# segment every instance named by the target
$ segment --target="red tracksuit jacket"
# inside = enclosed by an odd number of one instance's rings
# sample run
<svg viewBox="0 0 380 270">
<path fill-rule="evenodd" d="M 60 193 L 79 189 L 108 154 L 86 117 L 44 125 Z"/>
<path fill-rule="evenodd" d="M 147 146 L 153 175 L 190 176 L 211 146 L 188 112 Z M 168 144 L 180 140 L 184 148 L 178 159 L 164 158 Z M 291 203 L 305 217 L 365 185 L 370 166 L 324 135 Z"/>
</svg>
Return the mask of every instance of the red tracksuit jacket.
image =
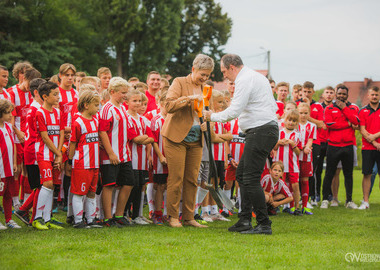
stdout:
<svg viewBox="0 0 380 270">
<path fill-rule="evenodd" d="M 358 115 L 359 109 L 356 105 L 347 102 L 347 106 L 343 110 L 338 107 L 335 102 L 325 108 L 324 121 L 328 129 L 328 144 L 334 146 L 338 147 L 342 147 L 350 145 L 355 145 L 356 140 L 355 135 L 355 130 L 349 125 L 349 121 L 351 124 L 358 125 L 359 123 L 359 119 Z"/>
</svg>

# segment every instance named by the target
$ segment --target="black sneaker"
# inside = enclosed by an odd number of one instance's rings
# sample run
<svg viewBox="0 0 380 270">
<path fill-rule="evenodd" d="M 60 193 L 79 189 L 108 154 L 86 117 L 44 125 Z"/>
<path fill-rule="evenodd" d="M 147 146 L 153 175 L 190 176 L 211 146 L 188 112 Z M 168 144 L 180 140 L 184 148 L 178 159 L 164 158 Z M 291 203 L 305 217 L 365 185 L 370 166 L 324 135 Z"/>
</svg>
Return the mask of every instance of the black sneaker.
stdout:
<svg viewBox="0 0 380 270">
<path fill-rule="evenodd" d="M 81 222 L 77 223 L 76 222 L 73 226 L 73 228 L 80 229 L 85 229 L 90 227 L 86 225 L 83 220 Z"/>
<path fill-rule="evenodd" d="M 197 215 L 194 215 L 194 220 L 197 220 L 195 221 L 199 220 L 203 221 L 203 219 L 199 214 L 195 214 Z"/>
<path fill-rule="evenodd" d="M 27 225 L 29 224 L 30 219 L 28 211 L 17 210 L 14 214 L 24 223 Z"/>
<path fill-rule="evenodd" d="M 102 222 L 98 221 L 94 221 L 96 220 L 92 221 L 94 222 L 88 223 L 87 222 L 87 226 L 91 228 L 103 228 L 102 224 L 101 226 Z"/>
<path fill-rule="evenodd" d="M 230 217 L 229 213 L 228 213 L 224 211 L 223 212 L 222 210 L 221 215 L 226 218 Z"/>
<path fill-rule="evenodd" d="M 267 211 L 269 216 L 273 216 L 278 214 L 277 213 L 276 208 L 275 208 L 271 205 L 267 205 Z"/>
<path fill-rule="evenodd" d="M 123 227 L 122 225 L 114 221 L 116 220 L 112 219 L 109 219 L 106 221 L 104 221 L 103 226 L 106 227 L 115 227 L 119 228 Z"/>
<path fill-rule="evenodd" d="M 298 216 L 302 216 L 303 215 L 301 211 L 298 209 L 296 209 L 293 214 L 293 215 Z"/>
<path fill-rule="evenodd" d="M 122 226 L 129 226 L 133 225 L 131 223 L 127 218 L 123 217 L 117 217 L 119 218 L 114 217 L 114 219 L 113 217 L 114 221 Z"/>
<path fill-rule="evenodd" d="M 264 234 L 271 235 L 272 233 L 271 225 L 264 225 L 260 224 L 256 226 L 254 227 L 256 228 L 251 228 L 250 230 L 242 231 L 239 233 L 246 234 Z"/>
<path fill-rule="evenodd" d="M 70 225 L 74 225 L 74 216 L 72 215 L 73 216 L 68 216 L 66 219 L 66 223 Z"/>
<path fill-rule="evenodd" d="M 239 232 L 248 230 L 252 229 L 251 221 L 250 221 L 246 219 L 239 219 L 239 221 L 235 224 L 227 229 L 229 230 L 227 231 L 234 232 Z"/>
</svg>

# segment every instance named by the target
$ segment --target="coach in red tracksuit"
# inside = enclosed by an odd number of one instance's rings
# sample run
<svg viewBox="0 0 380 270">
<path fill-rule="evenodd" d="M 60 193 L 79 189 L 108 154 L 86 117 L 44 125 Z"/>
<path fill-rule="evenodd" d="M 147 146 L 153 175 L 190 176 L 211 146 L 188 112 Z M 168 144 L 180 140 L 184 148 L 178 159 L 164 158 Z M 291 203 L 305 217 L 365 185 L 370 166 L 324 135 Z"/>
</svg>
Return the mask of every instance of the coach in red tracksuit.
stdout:
<svg viewBox="0 0 380 270">
<path fill-rule="evenodd" d="M 329 196 L 331 184 L 339 162 L 342 161 L 342 166 L 345 179 L 346 197 L 346 208 L 358 208 L 352 201 L 353 179 L 354 145 L 356 140 L 354 126 L 358 126 L 359 122 L 358 114 L 359 108 L 355 105 L 347 101 L 348 95 L 348 89 L 344 84 L 339 84 L 336 88 L 336 101 L 332 104 L 326 107 L 325 112 L 324 121 L 328 129 L 328 143 L 326 157 L 326 172 L 323 184 L 323 200 L 320 208 L 328 208 L 328 204 L 327 197 Z"/>
</svg>

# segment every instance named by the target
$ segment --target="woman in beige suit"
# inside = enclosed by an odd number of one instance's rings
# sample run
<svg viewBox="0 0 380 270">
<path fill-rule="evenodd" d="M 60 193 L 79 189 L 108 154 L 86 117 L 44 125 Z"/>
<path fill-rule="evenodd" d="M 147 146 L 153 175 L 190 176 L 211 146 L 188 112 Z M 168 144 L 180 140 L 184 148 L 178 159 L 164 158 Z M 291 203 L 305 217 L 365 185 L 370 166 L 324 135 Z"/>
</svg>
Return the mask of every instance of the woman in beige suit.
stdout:
<svg viewBox="0 0 380 270">
<path fill-rule="evenodd" d="M 169 173 L 167 183 L 167 210 L 170 217 L 169 224 L 172 227 L 183 227 L 179 221 L 179 205 L 182 196 L 182 206 L 183 224 L 198 227 L 208 227 L 197 223 L 194 219 L 194 215 L 195 201 L 197 189 L 197 179 L 201 161 L 202 153 L 202 134 L 198 117 L 194 110 L 194 99 L 202 99 L 202 91 L 204 83 L 209 77 L 214 68 L 214 60 L 206 55 L 198 54 L 193 62 L 192 73 L 185 77 L 179 77 L 174 80 L 168 91 L 166 107 L 168 114 L 162 129 L 162 135 L 164 138 L 164 147 L 165 155 L 167 160 Z"/>
</svg>

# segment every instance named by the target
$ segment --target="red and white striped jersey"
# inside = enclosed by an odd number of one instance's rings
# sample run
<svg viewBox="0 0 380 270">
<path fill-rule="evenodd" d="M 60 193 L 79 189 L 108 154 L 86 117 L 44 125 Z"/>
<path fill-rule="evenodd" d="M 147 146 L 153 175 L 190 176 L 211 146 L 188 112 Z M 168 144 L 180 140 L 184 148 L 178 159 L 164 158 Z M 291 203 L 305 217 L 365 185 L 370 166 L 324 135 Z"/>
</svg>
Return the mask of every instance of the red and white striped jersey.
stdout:
<svg viewBox="0 0 380 270">
<path fill-rule="evenodd" d="M 163 139 L 161 133 L 161 129 L 164 123 L 164 119 L 160 112 L 159 114 L 153 117 L 153 118 L 151 122 L 151 128 L 154 138 L 154 142 L 157 143 L 161 153 L 165 156 L 163 145 Z M 152 149 L 153 153 L 153 173 L 156 174 L 168 174 L 168 170 L 167 165 L 162 165 L 154 149 Z"/>
<path fill-rule="evenodd" d="M 279 118 L 281 119 L 278 119 L 278 123 L 279 129 L 281 129 L 285 127 L 284 119 L 283 118 Z"/>
<path fill-rule="evenodd" d="M 233 158 L 238 164 L 240 160 L 243 153 L 244 148 L 245 144 L 245 139 L 244 137 L 240 137 L 239 135 L 242 131 L 239 127 L 238 123 L 238 119 L 233 119 L 235 120 L 230 121 L 231 130 L 233 137 L 233 138 L 230 142 L 230 146 L 232 158 Z"/>
<path fill-rule="evenodd" d="M 160 109 L 158 108 L 156 109 L 155 109 L 151 111 L 146 112 L 144 115 L 150 122 L 154 117 L 160 113 Z"/>
<path fill-rule="evenodd" d="M 284 181 L 280 179 L 275 184 L 270 174 L 266 174 L 261 180 L 261 185 L 264 191 L 273 195 L 282 194 L 287 198 L 292 196 L 292 194 L 287 186 Z"/>
<path fill-rule="evenodd" d="M 262 174 L 262 177 L 267 174 L 269 173 L 270 167 L 271 166 L 270 163 L 269 159 L 267 157 L 264 167 Z"/>
<path fill-rule="evenodd" d="M 225 159 L 225 147 L 224 143 L 213 143 L 213 147 L 212 148 L 213 152 L 214 160 L 219 161 L 224 161 Z M 215 122 L 214 129 L 215 134 L 223 134 L 223 129 L 225 129 L 228 133 L 231 129 L 231 126 L 229 122 L 225 123 Z"/>
<path fill-rule="evenodd" d="M 151 134 L 150 126 L 147 126 L 145 121 L 142 116 L 138 115 L 138 119 L 136 119 L 132 116 L 128 114 L 129 130 L 130 134 L 134 134 L 129 138 L 129 146 L 131 150 L 132 156 L 132 166 L 133 170 L 148 170 L 148 164 L 147 149 L 146 145 L 137 144 L 132 141 L 135 137 L 143 135 L 148 135 L 149 137 L 153 137 L 152 132 Z"/>
<path fill-rule="evenodd" d="M 307 122 L 305 125 L 299 124 L 298 130 L 299 130 L 301 137 L 301 146 L 303 150 L 308 141 L 308 139 L 312 138 L 313 140 L 317 139 L 317 128 L 315 124 L 308 121 Z M 312 162 L 312 153 L 310 153 L 307 155 L 302 151 L 301 151 L 299 156 L 299 160 L 302 161 Z"/>
<path fill-rule="evenodd" d="M 78 100 L 78 97 L 76 91 L 72 88 L 69 90 L 65 90 L 60 87 L 59 88 L 60 93 L 59 96 L 60 97 L 59 104 L 59 108 L 61 112 L 62 117 L 61 121 L 63 126 L 66 127 L 70 127 L 72 122 L 71 116 L 71 112 L 73 109 L 74 105 L 76 105 Z"/>
<path fill-rule="evenodd" d="M 276 112 L 276 114 L 280 115 L 281 117 L 284 113 L 285 104 L 281 101 L 277 100 L 276 101 L 276 102 L 278 109 Z"/>
<path fill-rule="evenodd" d="M 95 116 L 90 120 L 85 118 L 80 114 L 72 124 L 71 134 L 70 141 L 77 143 L 74 156 L 73 161 L 72 167 L 76 169 L 92 169 L 99 168 L 99 139 L 98 135 L 99 125 L 98 120 Z"/>
<path fill-rule="evenodd" d="M 9 94 L 5 88 L 3 88 L 1 93 L 0 94 L 0 99 L 6 99 L 10 101 L 11 101 L 11 98 Z"/>
<path fill-rule="evenodd" d="M 289 145 L 280 145 L 278 148 L 277 153 L 273 160 L 274 161 L 282 161 L 284 165 L 284 172 L 299 172 L 299 156 L 293 151 L 292 147 L 288 144 Z M 296 144 L 298 148 L 301 148 L 301 140 L 300 133 L 296 130 L 294 130 L 288 133 L 284 130 L 286 129 L 282 129 L 278 132 L 280 133 L 279 138 L 279 140 L 284 139 L 289 139 L 295 141 Z"/>
<path fill-rule="evenodd" d="M 14 162 L 14 135 L 12 125 L 6 122 L 4 122 L 4 126 L 1 128 L 0 126 L 0 167 L 1 165 L 0 172 L 0 178 L 3 178 L 10 177 L 14 176 L 14 170 L 13 166 Z"/>
<path fill-rule="evenodd" d="M 41 106 L 38 102 L 34 100 L 30 106 L 27 114 L 26 121 L 26 125 L 27 125 L 25 137 L 24 154 L 24 164 L 27 165 L 37 165 L 37 159 L 35 145 L 37 141 L 37 134 L 38 136 L 36 125 L 36 113 L 37 111 Z"/>
<path fill-rule="evenodd" d="M 26 131 L 26 118 L 29 107 L 33 100 L 32 96 L 29 91 L 24 92 L 20 89 L 18 85 L 16 85 L 7 90 L 11 98 L 11 102 L 13 103 L 15 107 L 12 113 L 15 118 L 15 127 L 21 131 L 25 133 Z M 15 140 L 16 143 L 20 143 L 16 135 Z"/>
<path fill-rule="evenodd" d="M 53 144 L 58 148 L 60 133 L 61 130 L 63 130 L 63 124 L 61 127 L 60 116 L 60 110 L 54 107 L 52 113 L 41 106 L 36 113 L 37 142 L 35 145 L 35 150 L 37 154 L 37 161 L 49 161 L 53 162 L 55 158 L 54 154 L 43 141 L 41 136 L 41 132 L 46 131 Z"/>
<path fill-rule="evenodd" d="M 107 133 L 113 151 L 118 158 L 121 163 L 131 161 L 131 157 L 130 152 L 128 145 L 128 140 L 130 139 L 130 135 L 128 132 L 128 117 L 127 112 L 123 106 L 117 107 L 109 101 L 102 108 L 100 113 L 99 124 L 99 131 L 103 131 Z M 100 149 L 100 158 L 101 164 L 111 164 L 108 155 L 104 149 Z"/>
</svg>

